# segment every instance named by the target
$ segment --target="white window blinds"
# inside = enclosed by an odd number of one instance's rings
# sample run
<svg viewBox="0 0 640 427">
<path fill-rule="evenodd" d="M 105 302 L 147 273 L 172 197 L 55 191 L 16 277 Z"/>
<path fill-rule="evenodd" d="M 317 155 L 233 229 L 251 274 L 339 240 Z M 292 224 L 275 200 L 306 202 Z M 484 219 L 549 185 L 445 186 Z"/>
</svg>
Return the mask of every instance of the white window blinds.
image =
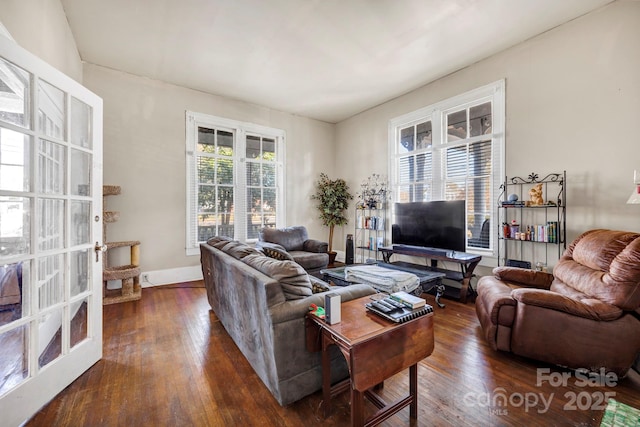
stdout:
<svg viewBox="0 0 640 427">
<path fill-rule="evenodd" d="M 199 254 L 198 244 L 215 235 L 227 236 L 242 241 L 256 240 L 262 227 L 276 227 L 284 223 L 284 193 L 283 189 L 284 175 L 284 131 L 187 111 L 186 121 L 187 167 L 187 255 Z"/>
</svg>

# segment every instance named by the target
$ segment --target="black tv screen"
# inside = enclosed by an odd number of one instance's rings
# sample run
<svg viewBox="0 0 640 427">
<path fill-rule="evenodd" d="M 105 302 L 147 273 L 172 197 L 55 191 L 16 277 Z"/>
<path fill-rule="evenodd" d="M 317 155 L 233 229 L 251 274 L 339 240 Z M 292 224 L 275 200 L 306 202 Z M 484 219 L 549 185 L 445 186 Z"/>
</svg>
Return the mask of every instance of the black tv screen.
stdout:
<svg viewBox="0 0 640 427">
<path fill-rule="evenodd" d="M 435 248 L 466 252 L 466 203 L 464 199 L 454 201 L 443 201 L 396 203 L 394 207 L 394 223 L 392 227 L 392 244 L 399 244 Z"/>
</svg>

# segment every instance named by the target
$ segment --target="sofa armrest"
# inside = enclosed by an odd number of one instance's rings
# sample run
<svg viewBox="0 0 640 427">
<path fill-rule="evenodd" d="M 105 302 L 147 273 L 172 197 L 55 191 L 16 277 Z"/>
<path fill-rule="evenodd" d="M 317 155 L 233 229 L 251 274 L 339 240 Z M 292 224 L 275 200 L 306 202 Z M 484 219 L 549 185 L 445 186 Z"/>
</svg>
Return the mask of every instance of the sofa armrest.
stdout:
<svg viewBox="0 0 640 427">
<path fill-rule="evenodd" d="M 589 299 L 577 300 L 555 292 L 536 289 L 519 288 L 513 291 L 512 295 L 519 304 L 529 305 L 541 307 L 563 312 L 580 317 L 600 321 L 609 321 L 617 319 L 622 316 L 623 310 L 617 307 L 597 299 Z"/>
<path fill-rule="evenodd" d="M 513 283 L 517 285 L 549 290 L 554 278 L 552 274 L 545 272 L 519 268 L 502 266 L 503 267 L 497 267 L 492 270 L 495 277 L 503 281 Z"/>
<path fill-rule="evenodd" d="M 303 244 L 303 250 L 309 252 L 320 253 L 324 253 L 328 252 L 328 244 L 329 243 L 314 239 L 307 239 Z"/>
<path fill-rule="evenodd" d="M 375 289 L 367 285 L 358 284 L 342 287 L 333 287 L 330 291 L 314 294 L 306 298 L 294 300 L 288 300 L 280 304 L 275 305 L 270 308 L 272 323 L 275 324 L 285 322 L 294 319 L 304 319 L 304 317 L 309 310 L 309 306 L 313 304 L 324 307 L 325 295 L 330 292 L 340 295 L 342 303 L 348 301 L 365 296 L 376 293 Z"/>
</svg>

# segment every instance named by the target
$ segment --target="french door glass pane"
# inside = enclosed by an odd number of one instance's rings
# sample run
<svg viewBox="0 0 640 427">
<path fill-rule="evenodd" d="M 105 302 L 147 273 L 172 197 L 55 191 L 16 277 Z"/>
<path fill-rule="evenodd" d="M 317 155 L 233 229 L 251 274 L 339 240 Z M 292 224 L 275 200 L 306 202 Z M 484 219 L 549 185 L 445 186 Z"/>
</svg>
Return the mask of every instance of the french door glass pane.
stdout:
<svg viewBox="0 0 640 427">
<path fill-rule="evenodd" d="M 90 233 L 91 219 L 91 202 L 85 201 L 70 201 L 70 246 L 73 246 L 90 243 L 91 241 Z"/>
<path fill-rule="evenodd" d="M 88 290 L 89 286 L 89 281 L 91 280 L 90 273 L 92 254 L 90 250 L 78 250 L 70 253 L 70 275 L 69 279 L 70 285 L 70 292 L 71 298 Z"/>
<path fill-rule="evenodd" d="M 63 311 L 61 307 L 39 317 L 39 339 L 38 343 L 39 353 L 38 361 L 40 369 L 45 366 L 57 358 L 62 354 L 62 315 Z"/>
<path fill-rule="evenodd" d="M 42 80 L 38 80 L 38 130 L 47 136 L 59 139 L 65 139 L 65 123 L 66 119 L 65 96 L 64 92 L 52 85 Z"/>
<path fill-rule="evenodd" d="M 0 373 L 0 396 L 12 389 L 26 379 L 29 375 L 28 366 L 28 358 L 25 349 L 29 347 L 29 324 L 25 324 L 0 334 Z"/>
<path fill-rule="evenodd" d="M 30 228 L 31 218 L 31 199 L 26 197 L 0 196 L 0 255 L 4 256 L 8 256 L 28 254 L 30 251 L 31 232 Z"/>
<path fill-rule="evenodd" d="M 28 128 L 30 124 L 30 99 L 31 77 L 30 73 L 0 57 L 0 120 L 22 127 Z"/>
<path fill-rule="evenodd" d="M 59 303 L 63 301 L 64 291 L 64 254 L 59 254 L 39 258 L 38 261 L 38 305 L 41 310 Z"/>
<path fill-rule="evenodd" d="M 0 128 L 0 190 L 19 191 L 30 191 L 30 157 L 31 153 L 29 136 L 4 128 Z"/>
<path fill-rule="evenodd" d="M 87 298 L 75 302 L 69 305 L 71 319 L 70 330 L 70 348 L 72 348 L 87 338 L 88 314 L 89 299 Z"/>
<path fill-rule="evenodd" d="M 38 200 L 38 217 L 39 225 L 38 246 L 39 250 L 44 251 L 55 249 L 59 249 L 64 247 L 64 200 L 58 199 L 51 199 L 43 198 Z"/>
<path fill-rule="evenodd" d="M 45 140 L 39 139 L 38 150 L 38 166 L 39 170 L 38 191 L 42 193 L 53 194 L 63 194 L 64 190 L 66 165 L 66 148 L 62 145 Z"/>
<path fill-rule="evenodd" d="M 91 185 L 91 179 L 92 157 L 89 153 L 74 149 L 71 149 L 71 163 L 72 165 L 70 173 L 70 193 L 73 195 L 86 196 L 90 196 Z"/>
<path fill-rule="evenodd" d="M 90 106 L 79 100 L 74 97 L 71 97 L 71 115 L 70 138 L 71 143 L 77 146 L 85 148 L 92 148 L 91 128 L 92 114 L 92 110 Z"/>
<path fill-rule="evenodd" d="M 28 272 L 29 262 L 21 262 L 0 266 L 0 286 L 2 289 L 2 295 L 0 295 L 0 326 L 17 320 L 28 314 L 28 305 L 25 297 L 28 293 L 28 286 L 25 286 L 25 279 L 29 278 Z M 0 355 L 0 365 L 2 358 Z M 0 383 L 2 377 L 0 374 Z"/>
</svg>

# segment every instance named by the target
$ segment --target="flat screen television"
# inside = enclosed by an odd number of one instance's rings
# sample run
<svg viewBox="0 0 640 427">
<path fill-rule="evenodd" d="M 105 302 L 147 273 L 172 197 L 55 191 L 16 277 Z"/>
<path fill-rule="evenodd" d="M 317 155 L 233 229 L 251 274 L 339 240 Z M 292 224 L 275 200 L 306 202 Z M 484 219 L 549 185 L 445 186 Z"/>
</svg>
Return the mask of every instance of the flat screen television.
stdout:
<svg viewBox="0 0 640 427">
<path fill-rule="evenodd" d="M 392 243 L 405 245 L 444 249 L 463 252 L 466 250 L 466 203 L 464 199 L 454 201 L 442 201 L 420 202 L 396 203 L 394 207 L 394 222 L 392 226 Z"/>
</svg>

